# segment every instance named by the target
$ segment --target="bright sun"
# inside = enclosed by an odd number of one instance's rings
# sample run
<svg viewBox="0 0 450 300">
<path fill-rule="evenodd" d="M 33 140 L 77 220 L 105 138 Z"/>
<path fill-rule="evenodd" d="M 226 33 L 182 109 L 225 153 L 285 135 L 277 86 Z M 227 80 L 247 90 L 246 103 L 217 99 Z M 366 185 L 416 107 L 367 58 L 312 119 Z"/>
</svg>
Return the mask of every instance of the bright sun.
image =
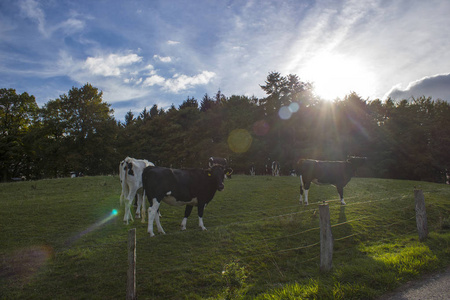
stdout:
<svg viewBox="0 0 450 300">
<path fill-rule="evenodd" d="M 360 60 L 348 56 L 336 54 L 329 52 L 325 52 L 317 55 L 307 62 L 301 72 L 303 78 L 308 81 L 314 83 L 314 89 L 317 96 L 326 100 L 333 100 L 337 98 L 342 98 L 351 92 L 355 92 L 363 98 L 370 96 L 374 93 L 375 81 L 375 76 Z"/>
</svg>

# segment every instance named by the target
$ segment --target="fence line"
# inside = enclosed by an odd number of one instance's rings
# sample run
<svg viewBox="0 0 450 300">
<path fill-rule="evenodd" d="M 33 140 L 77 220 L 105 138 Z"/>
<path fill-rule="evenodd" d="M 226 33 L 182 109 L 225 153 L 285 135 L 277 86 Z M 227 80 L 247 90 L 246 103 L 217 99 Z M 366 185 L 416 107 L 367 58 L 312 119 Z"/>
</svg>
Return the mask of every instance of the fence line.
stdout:
<svg viewBox="0 0 450 300">
<path fill-rule="evenodd" d="M 235 225 L 242 225 L 260 222 L 265 220 L 278 218 L 311 212 L 318 210 L 315 208 L 311 208 L 313 209 L 303 210 L 304 211 L 290 213 L 267 217 L 256 220 L 247 221 L 239 222 L 234 222 L 226 224 L 210 227 L 212 229 L 218 229 L 223 227 L 227 227 Z M 117 242 L 102 243 L 93 245 L 74 247 L 65 247 L 55 251 L 55 253 L 61 253 L 71 249 L 94 249 L 101 248 L 106 246 L 113 247 L 117 247 L 121 248 L 125 246 L 126 242 L 124 241 L 115 241 Z M 280 239 L 287 238 L 300 235 L 311 231 L 320 229 L 320 227 L 315 227 L 296 233 L 278 237 L 263 239 L 260 241 L 267 241 Z M 367 203 L 394 200 L 398 198 L 385 198 L 379 200 L 363 201 L 345 205 L 347 206 L 354 205 L 359 205 Z M 332 228 L 336 227 L 353 222 L 362 220 L 370 217 L 371 216 L 367 216 L 351 220 L 344 222 L 331 225 Z M 190 231 L 186 232 L 182 231 L 176 231 L 178 232 L 167 233 L 166 236 L 182 234 L 191 233 L 196 231 Z M 146 235 L 145 237 L 137 238 L 137 241 L 146 241 L 150 238 Z M 394 223 L 382 225 L 387 227 L 399 223 L 399 222 Z M 242 245 L 247 245 L 253 242 L 249 242 Z M 414 218 L 414 216 L 407 220 Z"/>
<path fill-rule="evenodd" d="M 274 256 L 274 254 L 284 253 L 286 252 L 306 249 L 321 245 L 320 246 L 320 267 L 321 271 L 329 271 L 332 267 L 332 259 L 333 253 L 335 253 L 333 248 L 334 242 L 342 241 L 361 234 L 363 233 L 354 233 L 340 238 L 334 239 L 332 235 L 331 228 L 335 228 L 352 222 L 363 220 L 371 216 L 363 217 L 335 224 L 331 227 L 330 220 L 329 204 L 323 204 L 319 206 L 320 228 L 320 242 L 319 242 L 304 246 L 274 251 L 270 251 L 242 257 L 239 259 L 245 259 L 258 256 Z M 389 227 L 395 224 L 410 221 L 413 217 L 397 222 L 383 225 Z M 301 234 L 301 233 L 274 238 L 260 240 L 265 241 L 288 237 Z M 301 232 L 304 233 L 309 232 L 318 228 L 311 228 Z M 311 261 L 317 258 L 317 256 L 308 259 L 303 262 Z M 417 207 L 417 198 L 416 201 L 416 215 L 419 214 Z M 415 231 L 410 231 L 404 235 L 408 235 Z M 426 221 L 426 214 L 425 217 L 420 217 Z M 338 253 L 345 250 L 335 251 Z M 420 232 L 419 224 L 417 226 Z M 419 232 L 420 239 L 422 239 Z M 422 206 L 425 206 L 424 202 Z M 165 270 L 166 273 L 169 270 Z"/>
</svg>

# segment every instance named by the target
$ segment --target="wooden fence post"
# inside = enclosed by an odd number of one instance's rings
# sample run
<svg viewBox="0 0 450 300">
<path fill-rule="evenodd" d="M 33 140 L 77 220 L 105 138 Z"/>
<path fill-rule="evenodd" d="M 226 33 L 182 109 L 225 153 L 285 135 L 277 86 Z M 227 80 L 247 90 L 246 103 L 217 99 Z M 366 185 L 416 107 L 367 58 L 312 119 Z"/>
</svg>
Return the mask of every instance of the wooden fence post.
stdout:
<svg viewBox="0 0 450 300">
<path fill-rule="evenodd" d="M 427 238 L 428 234 L 427 221 L 427 217 L 426 212 L 424 195 L 422 190 L 414 190 L 415 201 L 416 221 L 419 236 L 419 240 L 422 241 Z"/>
<path fill-rule="evenodd" d="M 127 291 L 126 300 L 133 300 L 137 299 L 136 290 L 136 227 L 128 231 L 128 260 L 127 283 Z"/>
<path fill-rule="evenodd" d="M 320 271 L 327 271 L 331 270 L 332 266 L 333 246 L 334 242 L 331 230 L 330 217 L 329 207 L 328 204 L 319 205 L 320 227 Z"/>
</svg>

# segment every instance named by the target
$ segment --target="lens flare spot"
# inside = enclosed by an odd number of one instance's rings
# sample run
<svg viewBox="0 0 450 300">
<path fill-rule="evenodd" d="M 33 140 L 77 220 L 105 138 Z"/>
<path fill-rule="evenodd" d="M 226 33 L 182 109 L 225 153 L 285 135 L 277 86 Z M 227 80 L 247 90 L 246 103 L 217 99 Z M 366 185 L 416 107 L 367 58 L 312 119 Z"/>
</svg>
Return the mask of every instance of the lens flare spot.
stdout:
<svg viewBox="0 0 450 300">
<path fill-rule="evenodd" d="M 292 113 L 289 108 L 290 107 L 284 106 L 280 108 L 278 114 L 280 118 L 284 120 L 288 120 L 291 117 Z"/>
<path fill-rule="evenodd" d="M 116 216 L 118 213 L 117 209 L 113 209 L 112 211 L 112 215 Z"/>
<path fill-rule="evenodd" d="M 289 105 L 289 109 L 292 113 L 296 113 L 299 109 L 299 104 L 297 102 L 293 102 Z"/>
<path fill-rule="evenodd" d="M 250 147 L 252 143 L 252 138 L 250 134 L 247 130 L 243 129 L 235 129 L 229 134 L 228 141 L 229 148 L 234 152 L 237 153 L 243 153 L 247 151 Z"/>
<path fill-rule="evenodd" d="M 46 265 L 49 260 L 53 257 L 54 253 L 53 248 L 44 245 L 42 246 L 32 246 L 28 248 L 16 250 L 14 253 L 5 256 L 5 259 L 1 267 L 2 272 L 6 279 L 10 278 L 16 281 L 22 281 L 22 283 L 25 283 L 32 279 L 35 274 L 38 273 L 41 268 Z"/>
</svg>

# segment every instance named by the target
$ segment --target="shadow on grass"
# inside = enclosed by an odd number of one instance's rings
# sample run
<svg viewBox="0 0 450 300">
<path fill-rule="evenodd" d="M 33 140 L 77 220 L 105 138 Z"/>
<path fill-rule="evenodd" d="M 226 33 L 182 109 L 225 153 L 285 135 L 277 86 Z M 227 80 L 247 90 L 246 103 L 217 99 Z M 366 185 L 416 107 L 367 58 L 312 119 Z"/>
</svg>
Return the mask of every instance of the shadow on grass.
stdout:
<svg viewBox="0 0 450 300">
<path fill-rule="evenodd" d="M 355 245 L 351 238 L 344 240 L 335 245 L 332 270 L 328 272 L 320 272 L 318 264 L 315 272 L 306 277 L 284 287 L 258 296 L 256 299 L 374 299 L 425 273 L 431 272 L 450 265 L 450 231 L 433 233 L 423 242 L 418 242 L 418 236 L 413 234 L 400 237 L 394 239 Z M 351 224 L 343 224 L 339 230 L 341 236 L 353 234 Z M 339 223 L 347 222 L 344 206 L 340 208 Z"/>
</svg>

